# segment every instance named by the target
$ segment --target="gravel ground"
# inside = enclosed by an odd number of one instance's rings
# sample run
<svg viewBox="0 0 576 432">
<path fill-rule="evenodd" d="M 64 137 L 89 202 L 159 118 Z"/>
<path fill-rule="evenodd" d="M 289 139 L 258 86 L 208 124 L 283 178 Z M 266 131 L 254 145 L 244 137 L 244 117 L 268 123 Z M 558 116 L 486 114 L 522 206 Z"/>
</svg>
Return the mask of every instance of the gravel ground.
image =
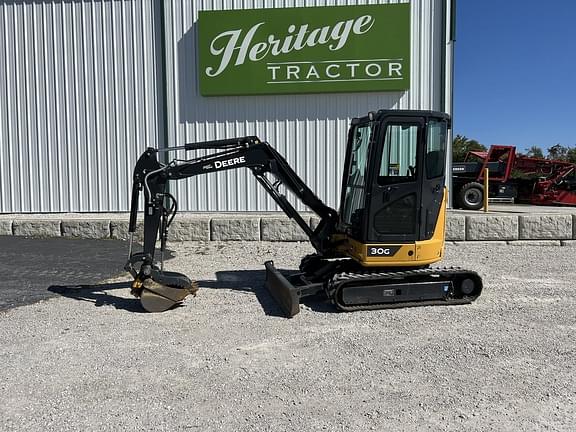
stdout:
<svg viewBox="0 0 576 432">
<path fill-rule="evenodd" d="M 449 245 L 444 265 L 460 265 L 479 271 L 485 279 L 485 293 L 471 306 L 433 307 L 335 314 L 329 305 L 314 302 L 303 306 L 301 313 L 291 320 L 283 318 L 263 287 L 263 261 L 273 258 L 279 268 L 296 268 L 300 256 L 311 251 L 306 243 L 190 243 L 172 244 L 176 255 L 166 266 L 200 280 L 201 291 L 179 308 L 160 314 L 141 313 L 138 301 L 129 297 L 124 278 L 96 286 L 64 289 L 61 297 L 0 313 L 0 430 L 62 431 L 145 430 L 251 431 L 486 430 L 573 430 L 576 416 L 576 311 L 576 248 L 474 245 Z"/>
</svg>

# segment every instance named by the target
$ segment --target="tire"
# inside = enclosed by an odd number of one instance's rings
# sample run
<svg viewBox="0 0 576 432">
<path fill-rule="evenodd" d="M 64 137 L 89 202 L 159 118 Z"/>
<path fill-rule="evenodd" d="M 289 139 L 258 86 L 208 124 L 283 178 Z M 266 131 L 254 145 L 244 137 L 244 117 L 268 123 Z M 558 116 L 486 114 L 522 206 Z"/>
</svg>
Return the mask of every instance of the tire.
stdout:
<svg viewBox="0 0 576 432">
<path fill-rule="evenodd" d="M 462 209 L 469 210 L 478 210 L 483 207 L 484 197 L 484 187 L 482 184 L 475 182 L 471 182 L 462 186 L 458 193 L 458 199 L 459 205 Z"/>
</svg>

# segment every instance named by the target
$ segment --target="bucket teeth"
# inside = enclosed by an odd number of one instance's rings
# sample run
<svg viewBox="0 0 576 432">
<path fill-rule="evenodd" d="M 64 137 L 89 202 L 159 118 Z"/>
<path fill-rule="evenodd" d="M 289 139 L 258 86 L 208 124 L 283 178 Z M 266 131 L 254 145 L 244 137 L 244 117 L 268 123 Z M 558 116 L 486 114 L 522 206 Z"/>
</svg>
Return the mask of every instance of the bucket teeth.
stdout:
<svg viewBox="0 0 576 432">
<path fill-rule="evenodd" d="M 199 290 L 199 286 L 197 281 L 192 281 L 189 287 L 187 288 L 186 288 L 192 296 L 196 296 L 197 291 Z"/>
<path fill-rule="evenodd" d="M 142 281 L 139 279 L 137 278 L 132 282 L 131 287 L 131 294 L 136 297 L 140 297 L 142 292 Z"/>
</svg>

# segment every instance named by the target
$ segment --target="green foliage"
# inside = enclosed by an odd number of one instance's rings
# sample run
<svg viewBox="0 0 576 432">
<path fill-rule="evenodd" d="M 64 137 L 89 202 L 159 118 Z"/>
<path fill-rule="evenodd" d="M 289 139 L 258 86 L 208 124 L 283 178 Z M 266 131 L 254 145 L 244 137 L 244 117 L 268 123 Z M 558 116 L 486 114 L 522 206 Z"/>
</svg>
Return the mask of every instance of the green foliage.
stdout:
<svg viewBox="0 0 576 432">
<path fill-rule="evenodd" d="M 522 171 L 515 168 L 511 170 L 510 177 L 511 178 L 515 179 L 530 180 L 534 180 L 538 178 L 540 176 L 536 173 L 527 173 Z"/>
<path fill-rule="evenodd" d="M 539 147 L 537 146 L 533 146 L 528 150 L 527 155 L 528 157 L 539 158 L 544 158 L 543 150 Z"/>
<path fill-rule="evenodd" d="M 557 160 L 566 160 L 566 156 L 568 151 L 568 147 L 566 147 L 560 144 L 556 144 L 548 149 L 548 159 Z"/>
<path fill-rule="evenodd" d="M 464 161 L 466 154 L 470 151 L 485 151 L 488 149 L 477 141 L 466 137 L 461 135 L 457 135 L 453 140 L 453 162 L 460 162 Z"/>
<path fill-rule="evenodd" d="M 568 146 L 564 146 L 559 143 L 549 148 L 548 149 L 548 153 L 547 158 L 553 160 L 558 160 L 571 162 L 576 164 L 576 148 Z"/>
</svg>

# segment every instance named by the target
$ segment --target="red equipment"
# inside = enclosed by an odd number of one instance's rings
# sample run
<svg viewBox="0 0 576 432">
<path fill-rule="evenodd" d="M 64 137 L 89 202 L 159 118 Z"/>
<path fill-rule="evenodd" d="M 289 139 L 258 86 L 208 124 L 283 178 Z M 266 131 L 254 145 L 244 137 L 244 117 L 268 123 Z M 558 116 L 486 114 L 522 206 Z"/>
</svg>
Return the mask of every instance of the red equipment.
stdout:
<svg viewBox="0 0 576 432">
<path fill-rule="evenodd" d="M 465 162 L 453 164 L 453 186 L 455 193 L 455 206 L 467 209 L 478 209 L 482 207 L 484 190 L 483 181 L 485 168 L 489 168 L 489 196 L 497 198 L 516 198 L 520 201 L 538 205 L 576 205 L 576 164 L 570 162 L 529 157 L 516 154 L 516 148 L 512 146 L 492 145 L 488 152 L 472 151 L 467 154 Z"/>
<path fill-rule="evenodd" d="M 564 161 L 542 159 L 523 156 L 516 157 L 515 169 L 525 174 L 531 175 L 536 178 L 533 185 L 532 191 L 527 199 L 530 203 L 540 205 L 576 205 L 576 164 Z M 519 199 L 524 198 L 519 195 Z"/>
</svg>

